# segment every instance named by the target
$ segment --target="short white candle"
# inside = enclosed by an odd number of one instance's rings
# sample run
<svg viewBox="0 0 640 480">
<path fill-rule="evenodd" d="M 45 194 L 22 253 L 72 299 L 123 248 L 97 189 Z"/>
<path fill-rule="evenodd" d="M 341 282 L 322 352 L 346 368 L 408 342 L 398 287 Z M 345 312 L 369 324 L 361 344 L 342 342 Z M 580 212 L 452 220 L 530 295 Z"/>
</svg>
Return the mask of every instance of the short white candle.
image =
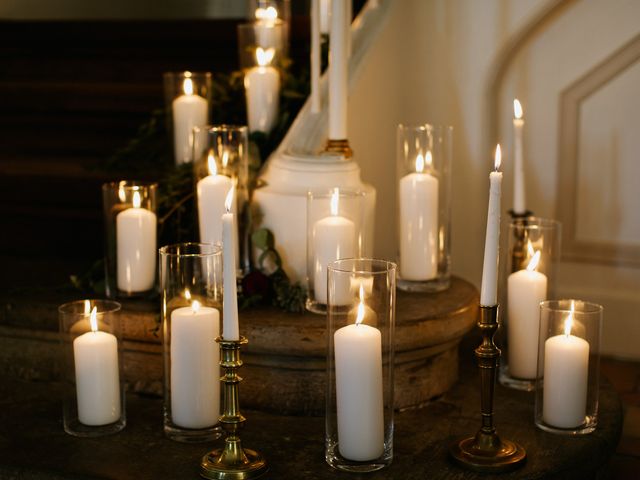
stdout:
<svg viewBox="0 0 640 480">
<path fill-rule="evenodd" d="M 200 242 L 214 244 L 221 243 L 222 239 L 222 216 L 225 212 L 225 199 L 233 185 L 233 181 L 228 177 L 224 175 L 218 174 L 216 162 L 213 152 L 208 153 L 208 164 L 209 174 L 197 182 L 197 191 L 198 213 L 200 237 Z M 225 160 L 228 160 L 228 154 L 225 150 L 221 159 L 224 167 Z"/>
<path fill-rule="evenodd" d="M 328 138 L 335 140 L 347 139 L 347 117 L 348 95 L 348 60 L 349 54 L 348 50 L 349 44 L 348 38 L 350 22 L 348 17 L 347 1 L 333 1 L 331 5 L 331 26 L 329 72 L 329 125 Z"/>
<path fill-rule="evenodd" d="M 565 333 L 545 340 L 544 362 L 543 421 L 548 424 L 560 428 L 572 428 L 580 426 L 585 422 L 588 380 L 589 346 L 588 342 L 571 334 L 573 318 L 573 308 L 565 322 Z"/>
<path fill-rule="evenodd" d="M 425 162 L 428 169 L 432 167 L 432 152 L 426 151 L 426 162 L 422 154 L 418 154 L 415 163 L 415 171 L 401 178 L 399 184 L 400 218 L 400 274 L 403 279 L 418 281 L 433 279 L 437 276 L 438 241 L 438 180 L 425 169 Z"/>
<path fill-rule="evenodd" d="M 525 379 L 535 379 L 537 374 L 537 367 L 540 309 L 539 304 L 547 298 L 547 276 L 536 270 L 540 257 L 540 251 L 536 251 L 526 269 L 515 272 L 509 275 L 507 283 L 508 295 L 508 316 L 509 372 L 513 377 Z"/>
<path fill-rule="evenodd" d="M 225 202 L 226 212 L 222 217 L 223 233 L 222 232 L 223 252 L 223 339 L 231 341 L 235 341 L 239 340 L 239 329 L 237 299 L 236 270 L 236 263 L 235 224 L 234 215 L 231 211 L 231 206 L 235 193 L 235 187 L 229 191 Z"/>
<path fill-rule="evenodd" d="M 171 361 L 171 414 L 174 425 L 185 428 L 204 428 L 217 424 L 220 412 L 219 349 L 214 340 L 220 335 L 220 323 L 218 309 L 203 306 L 195 299 L 191 306 L 175 309 L 171 314 L 171 337 L 170 341 Z"/>
<path fill-rule="evenodd" d="M 181 164 L 191 162 L 192 132 L 194 127 L 208 124 L 208 105 L 206 99 L 194 93 L 192 78 L 184 78 L 183 87 L 184 94 L 174 99 L 172 103 L 173 122 L 174 130 L 174 143 L 176 164 Z"/>
<path fill-rule="evenodd" d="M 327 304 L 327 267 L 333 261 L 341 259 L 352 258 L 356 256 L 356 230 L 354 222 L 338 214 L 339 210 L 339 189 L 335 188 L 330 201 L 331 215 L 316 222 L 313 228 L 313 247 L 314 257 L 313 266 L 314 284 L 313 284 L 315 300 L 321 304 Z M 347 304 L 351 301 L 350 294 L 350 282 L 345 285 L 337 285 L 332 300 L 335 305 L 342 305 Z"/>
<path fill-rule="evenodd" d="M 365 305 L 361 299 L 358 308 L 356 323 L 338 329 L 334 334 L 338 443 L 339 451 L 344 458 L 355 461 L 373 460 L 381 456 L 384 451 L 384 419 L 381 332 L 376 328 L 362 323 L 365 315 Z"/>
<path fill-rule="evenodd" d="M 120 212 L 116 217 L 117 284 L 119 290 L 130 293 L 149 291 L 155 283 L 157 254 L 156 247 L 157 219 L 156 214 L 142 207 L 140 193 L 136 191 L 133 194 L 133 207 Z"/>
<path fill-rule="evenodd" d="M 73 344 L 78 415 L 79 422 L 89 426 L 99 426 L 117 422 L 121 415 L 121 404 L 118 361 L 118 349 L 116 337 L 108 332 L 98 331 L 97 310 L 95 306 L 90 315 L 91 331 L 84 334 L 74 339 Z"/>
<path fill-rule="evenodd" d="M 270 132 L 274 125 L 277 118 L 280 86 L 280 76 L 278 70 L 270 65 L 275 53 L 274 48 L 263 49 L 259 46 L 256 50 L 256 58 L 258 65 L 248 70 L 244 79 L 247 107 L 248 127 L 251 132 L 257 131 L 266 132 Z"/>
<path fill-rule="evenodd" d="M 495 171 L 490 173 L 490 191 L 487 220 L 482 278 L 480 304 L 483 306 L 492 306 L 497 305 L 497 281 L 499 253 L 500 213 L 500 206 L 502 174 L 499 170 L 501 163 L 501 154 L 500 145 L 497 144 L 494 163 Z"/>
</svg>

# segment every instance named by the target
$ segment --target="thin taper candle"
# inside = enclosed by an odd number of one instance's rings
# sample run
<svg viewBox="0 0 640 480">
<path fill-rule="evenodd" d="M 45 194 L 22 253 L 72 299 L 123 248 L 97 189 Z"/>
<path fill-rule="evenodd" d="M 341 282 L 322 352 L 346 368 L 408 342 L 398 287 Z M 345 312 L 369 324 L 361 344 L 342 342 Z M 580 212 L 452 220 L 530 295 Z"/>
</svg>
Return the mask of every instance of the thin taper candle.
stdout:
<svg viewBox="0 0 640 480">
<path fill-rule="evenodd" d="M 525 193 L 524 163 L 523 154 L 523 131 L 524 123 L 522 106 L 518 100 L 514 98 L 514 117 L 513 121 L 514 141 L 514 187 L 513 212 L 517 214 L 524 214 L 526 210 Z"/>
<path fill-rule="evenodd" d="M 347 140 L 347 111 L 348 69 L 347 10 L 346 1 L 332 1 L 331 6 L 331 25 L 330 48 L 329 84 L 329 130 L 328 137 L 332 140 Z"/>
<path fill-rule="evenodd" d="M 237 298 L 236 275 L 236 257 L 235 250 L 236 248 L 234 230 L 235 228 L 234 215 L 231 211 L 231 207 L 235 192 L 235 187 L 231 187 L 225 203 L 227 213 L 222 215 L 223 266 L 223 330 L 222 335 L 224 340 L 233 341 L 239 340 L 239 332 Z"/>
<path fill-rule="evenodd" d="M 321 104 L 320 100 L 321 48 L 320 17 L 320 0 L 312 0 L 311 7 L 311 68 L 311 109 L 312 113 L 319 113 Z"/>
<path fill-rule="evenodd" d="M 501 188 L 502 174 L 499 170 L 501 162 L 501 151 L 499 143 L 496 148 L 494 165 L 496 170 L 490 173 L 490 191 L 487 220 L 484 257 L 482 279 L 480 304 L 483 306 L 492 306 L 497 305 L 497 279 L 499 256 L 500 212 Z"/>
</svg>

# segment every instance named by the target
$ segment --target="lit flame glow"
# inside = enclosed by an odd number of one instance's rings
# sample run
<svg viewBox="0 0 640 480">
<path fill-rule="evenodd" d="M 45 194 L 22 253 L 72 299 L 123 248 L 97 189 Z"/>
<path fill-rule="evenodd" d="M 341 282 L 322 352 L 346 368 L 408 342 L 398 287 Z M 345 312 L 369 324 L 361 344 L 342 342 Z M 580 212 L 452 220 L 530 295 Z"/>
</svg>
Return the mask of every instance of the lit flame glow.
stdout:
<svg viewBox="0 0 640 480">
<path fill-rule="evenodd" d="M 499 144 L 498 143 L 495 152 L 495 158 L 494 163 L 495 171 L 499 171 L 501 164 L 501 148 Z"/>
<path fill-rule="evenodd" d="M 98 331 L 97 312 L 97 307 L 94 306 L 90 314 L 90 322 L 91 330 L 92 332 L 96 332 Z"/>
<path fill-rule="evenodd" d="M 222 156 L 222 164 L 223 168 L 226 168 L 228 164 L 229 160 L 229 155 L 228 151 L 224 150 Z"/>
<path fill-rule="evenodd" d="M 529 240 L 528 239 L 527 250 L 528 256 L 531 257 L 535 254 L 535 250 L 534 249 L 531 241 Z"/>
<path fill-rule="evenodd" d="M 188 78 L 185 78 L 183 84 L 183 88 L 185 95 L 193 95 L 194 90 L 193 87 L 193 83 L 191 79 L 191 78 L 186 77 Z"/>
<path fill-rule="evenodd" d="M 332 216 L 337 216 L 338 214 L 339 208 L 338 210 L 339 204 L 339 188 L 335 188 L 332 194 L 330 202 L 330 207 Z"/>
<path fill-rule="evenodd" d="M 275 48 L 270 48 L 264 49 L 261 47 L 257 47 L 255 54 L 256 54 L 256 61 L 259 66 L 266 66 L 272 63 L 275 54 Z"/>
<path fill-rule="evenodd" d="M 360 325 L 363 321 L 365 316 L 365 307 L 364 303 L 361 299 L 358 305 L 357 310 L 357 314 L 355 322 L 356 325 Z"/>
<path fill-rule="evenodd" d="M 278 18 L 278 12 L 276 8 L 272 6 L 268 6 L 270 7 L 264 8 L 260 7 L 256 9 L 255 14 L 255 18 L 259 20 L 273 21 Z"/>
<path fill-rule="evenodd" d="M 536 251 L 532 258 L 531 259 L 527 267 L 528 272 L 529 271 L 535 271 L 538 265 L 540 259 L 541 253 L 540 251 Z"/>
<path fill-rule="evenodd" d="M 523 110 L 521 105 L 518 99 L 514 99 L 513 103 L 514 109 L 514 115 L 516 119 L 521 119 L 523 115 Z"/>
<path fill-rule="evenodd" d="M 423 155 L 420 153 L 416 156 L 415 167 L 417 173 L 421 173 L 424 171 L 425 165 L 425 161 Z"/>
<path fill-rule="evenodd" d="M 210 150 L 208 154 L 208 159 L 207 159 L 209 174 L 212 175 L 217 175 L 217 166 L 214 155 L 213 150 Z"/>
<path fill-rule="evenodd" d="M 572 299 L 571 303 L 570 312 L 568 316 L 565 320 L 564 328 L 564 332 L 565 336 L 569 336 L 571 333 L 572 326 L 573 322 L 573 318 L 575 309 L 575 303 Z"/>
<path fill-rule="evenodd" d="M 233 185 L 229 191 L 226 197 L 225 201 L 225 205 L 226 213 L 230 213 L 231 211 L 232 204 L 235 193 L 235 185 Z"/>
<path fill-rule="evenodd" d="M 133 198 L 132 205 L 133 203 L 133 208 L 140 208 L 141 206 L 141 197 L 139 192 L 137 191 L 136 190 L 133 194 Z"/>
<path fill-rule="evenodd" d="M 90 300 L 84 300 L 84 315 L 88 316 L 89 314 L 90 316 L 91 308 L 91 304 Z"/>
<path fill-rule="evenodd" d="M 187 300 L 190 300 L 191 299 L 191 295 L 189 289 L 185 289 L 185 291 L 184 295 Z"/>
<path fill-rule="evenodd" d="M 121 184 L 119 187 L 118 191 L 118 195 L 120 202 L 125 203 L 126 201 L 126 192 L 124 187 L 125 186 Z"/>
<path fill-rule="evenodd" d="M 431 167 L 433 165 L 433 161 L 432 154 L 430 150 L 428 150 L 425 157 L 425 163 L 427 167 Z"/>
<path fill-rule="evenodd" d="M 198 313 L 201 307 L 200 301 L 194 300 L 191 305 L 192 311 L 194 314 Z"/>
</svg>

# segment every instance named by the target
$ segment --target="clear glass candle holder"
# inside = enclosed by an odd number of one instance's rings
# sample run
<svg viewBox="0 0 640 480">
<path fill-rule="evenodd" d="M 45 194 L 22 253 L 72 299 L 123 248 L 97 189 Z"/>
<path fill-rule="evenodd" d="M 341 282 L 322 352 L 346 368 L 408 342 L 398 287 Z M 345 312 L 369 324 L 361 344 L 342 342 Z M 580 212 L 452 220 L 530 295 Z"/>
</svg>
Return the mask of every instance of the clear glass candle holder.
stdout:
<svg viewBox="0 0 640 480">
<path fill-rule="evenodd" d="M 398 288 L 407 291 L 435 292 L 447 289 L 450 284 L 451 267 L 450 252 L 452 142 L 453 128 L 428 125 L 399 125 L 397 131 L 397 202 L 398 262 L 399 270 Z"/>
<path fill-rule="evenodd" d="M 208 72 L 185 72 L 167 72 L 163 74 L 166 118 L 167 118 L 167 129 L 173 144 L 175 161 L 176 165 L 192 162 L 192 131 L 194 127 L 208 125 L 209 121 L 212 93 L 212 74 Z"/>
<path fill-rule="evenodd" d="M 506 354 L 500 368 L 499 377 L 501 384 L 513 388 L 528 391 L 534 390 L 537 370 L 539 318 L 539 305 L 541 301 L 556 299 L 557 267 L 560 260 L 561 236 L 561 224 L 555 220 L 533 217 L 512 219 L 509 228 L 506 269 L 506 273 L 503 277 L 503 304 L 505 309 L 503 341 L 506 337 Z"/>
<path fill-rule="evenodd" d="M 106 238 L 105 247 L 105 291 L 108 298 L 142 296 L 156 291 L 157 261 L 157 183 L 124 180 L 123 181 L 106 183 L 102 185 L 104 221 Z"/>
<path fill-rule="evenodd" d="M 307 201 L 307 278 L 308 296 L 306 302 L 306 309 L 312 312 L 322 314 L 326 312 L 328 298 L 327 275 L 327 267 L 331 262 L 341 259 L 361 257 L 365 247 L 365 191 L 335 188 L 330 190 L 319 192 L 308 192 Z M 348 296 L 345 300 L 345 305 L 351 304 Z M 339 301 L 335 297 L 334 306 Z"/>
<path fill-rule="evenodd" d="M 396 264 L 387 261 L 371 259 L 349 259 L 332 262 L 328 267 L 327 354 L 327 372 L 325 458 L 328 464 L 337 469 L 354 472 L 366 472 L 380 469 L 391 464 L 393 457 L 393 400 Z"/>
<path fill-rule="evenodd" d="M 125 427 L 126 423 L 121 326 L 118 317 L 121 305 L 115 301 L 86 299 L 63 304 L 58 308 L 62 359 L 63 405 L 63 420 L 64 430 L 69 434 L 81 437 L 94 437 L 117 433 Z"/>
<path fill-rule="evenodd" d="M 236 266 L 240 275 L 248 272 L 250 267 L 250 223 L 249 194 L 249 162 L 248 131 L 247 126 L 217 125 L 215 126 L 195 127 L 193 131 L 195 188 L 200 242 L 216 244 L 222 242 L 222 216 L 226 211 L 226 202 L 229 201 L 229 208 L 236 218 L 237 255 Z M 227 198 L 232 187 L 235 187 L 231 197 Z"/>
<path fill-rule="evenodd" d="M 248 5 L 248 13 L 249 18 L 256 22 L 262 22 L 268 24 L 273 21 L 278 20 L 283 22 L 283 37 L 282 48 L 284 56 L 288 53 L 289 45 L 289 38 L 291 15 L 291 0 L 249 0 Z"/>
<path fill-rule="evenodd" d="M 222 303 L 222 251 L 219 245 L 196 243 L 184 243 L 160 247 L 161 314 L 164 367 L 164 430 L 167 437 L 181 442 L 197 442 L 208 441 L 218 438 L 222 430 L 217 426 L 220 414 L 220 385 L 219 348 L 215 340 L 221 333 L 220 315 Z"/>
<path fill-rule="evenodd" d="M 573 435 L 586 434 L 593 432 L 597 426 L 600 366 L 600 346 L 602 333 L 603 309 L 601 305 L 579 300 L 554 300 L 541 303 L 540 311 L 539 353 L 537 370 L 535 408 L 535 425 L 541 429 L 553 433 Z"/>
</svg>

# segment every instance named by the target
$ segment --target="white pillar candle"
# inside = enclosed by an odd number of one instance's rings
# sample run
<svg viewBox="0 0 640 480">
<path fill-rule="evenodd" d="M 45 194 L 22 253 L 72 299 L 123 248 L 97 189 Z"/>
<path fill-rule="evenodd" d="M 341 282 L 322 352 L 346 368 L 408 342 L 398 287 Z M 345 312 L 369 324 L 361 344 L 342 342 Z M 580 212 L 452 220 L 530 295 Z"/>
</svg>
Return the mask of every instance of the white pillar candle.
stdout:
<svg viewBox="0 0 640 480">
<path fill-rule="evenodd" d="M 310 84 L 311 94 L 311 109 L 312 113 L 319 113 L 321 108 L 320 93 L 321 56 L 320 9 L 321 0 L 312 0 L 311 5 L 311 37 L 310 68 L 311 86 Z"/>
<path fill-rule="evenodd" d="M 73 344 L 78 415 L 78 420 L 83 424 L 90 426 L 97 426 L 106 425 L 118 421 L 121 415 L 121 405 L 117 339 L 114 335 L 98 330 L 97 313 L 95 306 L 90 315 L 91 331 L 84 334 L 74 339 Z"/>
<path fill-rule="evenodd" d="M 435 177 L 425 170 L 425 158 L 419 153 L 415 161 L 416 171 L 400 178 L 399 187 L 400 215 L 400 272 L 402 279 L 420 281 L 432 279 L 437 276 L 438 242 L 438 190 L 439 182 Z M 430 169 L 432 162 L 431 151 L 426 153 L 426 164 Z"/>
<path fill-rule="evenodd" d="M 526 269 L 515 272 L 509 275 L 507 283 L 508 299 L 508 316 L 509 372 L 513 377 L 525 379 L 535 379 L 537 374 L 538 343 L 540 316 L 540 302 L 546 300 L 547 292 L 547 276 L 536 270 L 540 257 L 540 252 L 536 251 Z"/>
<path fill-rule="evenodd" d="M 544 362 L 543 419 L 545 423 L 560 428 L 573 428 L 581 425 L 585 422 L 588 379 L 589 345 L 587 341 L 571 334 L 573 311 L 565 322 L 565 333 L 545 340 Z"/>
<path fill-rule="evenodd" d="M 501 162 L 501 156 L 500 145 L 497 145 L 494 164 L 496 170 L 490 174 L 490 191 L 487 220 L 482 279 L 480 304 L 483 306 L 492 306 L 497 305 L 497 279 L 499 255 L 500 213 L 500 207 L 502 174 L 499 170 Z"/>
<path fill-rule="evenodd" d="M 319 18 L 320 32 L 323 34 L 329 34 L 330 32 L 331 23 L 330 22 L 331 16 L 332 0 L 319 0 Z"/>
<path fill-rule="evenodd" d="M 277 69 L 269 65 L 273 59 L 275 52 L 273 48 L 263 50 L 260 46 L 256 50 L 256 58 L 258 66 L 249 69 L 245 75 L 244 82 L 246 96 L 248 125 L 250 132 L 259 131 L 269 133 L 273 127 L 277 118 L 280 87 L 280 76 Z"/>
<path fill-rule="evenodd" d="M 514 141 L 514 187 L 513 212 L 517 214 L 522 214 L 526 212 L 525 199 L 525 181 L 524 170 L 523 147 L 523 130 L 524 124 L 522 107 L 518 100 L 514 98 L 514 117 L 513 121 Z"/>
<path fill-rule="evenodd" d="M 327 304 L 327 266 L 333 261 L 341 259 L 352 258 L 356 256 L 356 230 L 354 222 L 345 217 L 339 215 L 339 191 L 336 187 L 331 198 L 331 215 L 316 222 L 313 228 L 313 245 L 314 259 L 313 263 L 314 285 L 314 294 L 316 301 L 322 304 Z M 342 305 L 350 303 L 350 282 L 345 285 L 336 285 L 333 300 L 334 305 Z"/>
<path fill-rule="evenodd" d="M 364 304 L 360 301 L 359 312 L 356 323 L 338 329 L 334 335 L 336 390 L 338 436 L 338 445 L 340 453 L 344 458 L 355 461 L 368 461 L 380 457 L 384 451 L 384 417 L 381 333 L 377 328 L 361 323 L 365 314 Z"/>
<path fill-rule="evenodd" d="M 329 130 L 328 135 L 329 139 L 338 140 L 347 139 L 348 56 L 347 24 L 349 25 L 347 17 L 347 1 L 332 1 L 331 6 L 330 63 L 329 68 Z"/>
<path fill-rule="evenodd" d="M 208 105 L 206 99 L 198 95 L 194 94 L 192 79 L 188 77 L 184 79 L 183 86 L 184 94 L 173 100 L 172 105 L 174 133 L 174 143 L 176 164 L 181 164 L 191 162 L 192 132 L 194 127 L 208 124 Z"/>
<path fill-rule="evenodd" d="M 117 282 L 119 290 L 130 293 L 149 291 L 155 283 L 157 253 L 156 248 L 157 216 L 153 212 L 141 207 L 141 200 L 140 193 L 136 191 L 133 195 L 133 207 L 120 212 L 116 217 Z"/>
<path fill-rule="evenodd" d="M 223 229 L 222 233 L 223 253 L 223 338 L 230 341 L 239 340 L 239 332 L 237 299 L 236 272 L 236 246 L 235 241 L 236 235 L 234 234 L 235 226 L 234 214 L 230 211 L 232 202 L 235 192 L 235 187 L 229 191 L 225 204 L 226 208 L 226 212 L 222 217 L 222 223 Z"/>
<path fill-rule="evenodd" d="M 171 314 L 171 337 L 170 341 L 171 363 L 171 414 L 173 423 L 179 427 L 196 429 L 209 427 L 216 424 L 220 413 L 219 350 L 215 340 L 220 334 L 219 311 L 214 308 L 201 306 L 198 301 L 193 301 L 192 306 L 175 309 Z"/>
<path fill-rule="evenodd" d="M 222 216 L 225 212 L 225 199 L 233 185 L 232 180 L 227 176 L 218 174 L 216 161 L 212 151 L 208 156 L 208 166 L 210 174 L 197 182 L 197 191 L 198 213 L 200 237 L 200 242 L 214 244 L 222 242 Z M 223 157 L 227 153 L 223 152 Z"/>
</svg>

